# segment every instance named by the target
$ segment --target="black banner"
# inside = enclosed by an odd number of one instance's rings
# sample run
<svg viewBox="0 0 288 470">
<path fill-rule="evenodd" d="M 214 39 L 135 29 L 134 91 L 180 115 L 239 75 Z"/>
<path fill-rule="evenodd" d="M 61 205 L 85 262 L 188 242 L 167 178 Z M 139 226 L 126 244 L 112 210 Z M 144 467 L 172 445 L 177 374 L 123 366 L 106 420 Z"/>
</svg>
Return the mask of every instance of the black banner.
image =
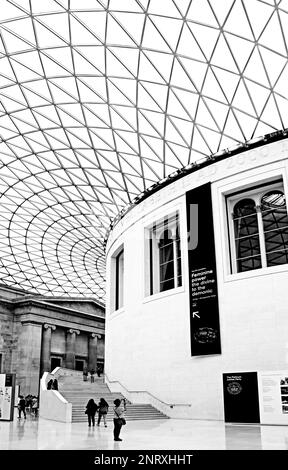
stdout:
<svg viewBox="0 0 288 470">
<path fill-rule="evenodd" d="M 211 193 L 211 185 L 209 182 L 186 193 L 187 220 L 188 234 L 188 258 L 189 274 L 190 308 L 191 348 L 192 356 L 217 354 L 221 354 L 218 296 L 215 251 L 213 220 Z"/>
<path fill-rule="evenodd" d="M 257 372 L 247 372 L 243 373 L 239 373 L 223 374 L 224 411 L 225 415 L 225 422 L 238 423 L 260 423 L 258 388 Z"/>
</svg>

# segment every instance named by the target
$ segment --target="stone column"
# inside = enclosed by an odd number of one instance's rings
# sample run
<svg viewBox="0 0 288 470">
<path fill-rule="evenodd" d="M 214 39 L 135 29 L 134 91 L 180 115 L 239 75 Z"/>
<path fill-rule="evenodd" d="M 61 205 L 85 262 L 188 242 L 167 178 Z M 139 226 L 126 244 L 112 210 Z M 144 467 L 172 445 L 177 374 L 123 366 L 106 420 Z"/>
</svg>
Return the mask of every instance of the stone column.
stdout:
<svg viewBox="0 0 288 470">
<path fill-rule="evenodd" d="M 38 395 L 39 391 L 38 389 L 39 385 L 41 348 L 42 336 L 42 323 L 35 323 L 27 321 L 19 324 L 17 348 L 18 358 L 17 365 L 13 372 L 15 371 L 17 383 L 20 387 L 21 394 L 25 395 L 29 394 Z"/>
<path fill-rule="evenodd" d="M 66 345 L 66 368 L 73 369 L 75 369 L 75 361 L 76 341 L 76 334 L 79 335 L 81 331 L 73 329 L 69 329 L 67 332 Z"/>
<path fill-rule="evenodd" d="M 41 351 L 41 355 L 42 359 L 41 364 L 41 371 L 44 372 L 50 372 L 50 366 L 51 368 L 50 360 L 51 346 L 51 342 L 52 330 L 56 330 L 56 326 L 54 325 L 46 324 L 46 322 L 43 326 L 42 346 Z"/>
<path fill-rule="evenodd" d="M 88 338 L 88 368 L 89 370 L 94 369 L 95 373 L 96 372 L 97 364 L 97 344 L 98 338 L 102 338 L 100 337 L 102 336 L 96 333 L 91 333 Z"/>
</svg>

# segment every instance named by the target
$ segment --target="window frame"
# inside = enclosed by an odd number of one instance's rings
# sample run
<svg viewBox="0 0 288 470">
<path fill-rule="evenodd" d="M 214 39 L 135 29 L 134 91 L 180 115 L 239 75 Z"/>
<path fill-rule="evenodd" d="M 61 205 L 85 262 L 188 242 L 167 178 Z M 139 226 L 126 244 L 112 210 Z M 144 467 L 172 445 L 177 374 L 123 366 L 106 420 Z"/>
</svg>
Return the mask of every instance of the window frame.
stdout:
<svg viewBox="0 0 288 470">
<path fill-rule="evenodd" d="M 265 241 L 265 234 L 261 208 L 261 200 L 264 195 L 272 190 L 280 190 L 284 194 L 286 201 L 286 211 L 287 209 L 287 200 L 283 175 L 271 181 L 255 184 L 245 188 L 245 189 L 235 191 L 232 193 L 225 195 L 226 203 L 226 208 L 229 250 L 230 258 L 230 275 L 241 275 L 265 269 L 279 268 L 279 266 L 284 266 L 288 263 L 281 264 L 274 266 L 267 266 L 267 257 Z M 261 267 L 244 271 L 238 271 L 237 265 L 236 242 L 233 212 L 237 203 L 245 199 L 253 199 L 255 202 L 257 218 L 260 250 L 261 262 Z"/>
<path fill-rule="evenodd" d="M 114 306 L 116 311 L 124 307 L 124 247 L 122 246 L 120 250 L 121 251 L 118 251 L 115 257 L 115 304 Z"/>
<path fill-rule="evenodd" d="M 183 252 L 183 244 L 181 239 L 180 212 L 178 209 L 164 216 L 160 217 L 146 228 L 145 230 L 149 240 L 148 247 L 148 276 L 149 278 L 145 296 L 150 297 L 160 295 L 164 295 L 183 287 L 183 256 L 181 255 Z M 174 287 L 160 291 L 160 256 L 159 243 L 162 235 L 167 228 L 172 231 L 173 249 L 173 253 Z M 180 265 L 177 262 L 178 258 L 177 254 L 179 251 L 179 244 L 180 246 Z M 176 237 L 177 229 L 179 234 L 178 238 Z M 180 266 L 180 270 L 179 270 L 178 266 Z"/>
</svg>

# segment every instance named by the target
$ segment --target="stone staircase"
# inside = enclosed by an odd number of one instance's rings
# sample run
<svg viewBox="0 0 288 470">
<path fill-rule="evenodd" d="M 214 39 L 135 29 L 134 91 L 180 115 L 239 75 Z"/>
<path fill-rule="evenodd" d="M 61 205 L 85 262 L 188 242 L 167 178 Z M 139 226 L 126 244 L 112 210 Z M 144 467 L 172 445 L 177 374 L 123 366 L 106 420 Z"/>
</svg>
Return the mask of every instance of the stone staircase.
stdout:
<svg viewBox="0 0 288 470">
<path fill-rule="evenodd" d="M 85 413 L 86 405 L 90 398 L 93 398 L 97 405 L 101 397 L 105 399 L 109 405 L 109 409 L 107 417 L 108 422 L 113 420 L 113 409 L 114 405 L 113 401 L 117 398 L 122 399 L 125 397 L 120 393 L 111 393 L 104 381 L 102 377 L 95 377 L 95 382 L 91 384 L 89 376 L 87 383 L 83 381 L 82 374 L 63 376 L 58 378 L 59 391 L 68 402 L 72 403 L 72 422 L 87 422 L 87 416 Z M 136 420 L 145 420 L 168 419 L 168 417 L 149 404 L 133 404 L 126 400 L 126 408 L 127 410 L 125 414 L 127 421 Z"/>
</svg>

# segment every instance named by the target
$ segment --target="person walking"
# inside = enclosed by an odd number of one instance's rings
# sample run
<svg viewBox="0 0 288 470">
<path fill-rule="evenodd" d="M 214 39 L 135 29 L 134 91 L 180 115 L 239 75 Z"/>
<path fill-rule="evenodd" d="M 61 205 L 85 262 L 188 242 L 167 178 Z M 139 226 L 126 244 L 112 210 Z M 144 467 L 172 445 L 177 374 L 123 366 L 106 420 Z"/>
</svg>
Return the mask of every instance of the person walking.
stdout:
<svg viewBox="0 0 288 470">
<path fill-rule="evenodd" d="M 92 421 L 92 425 L 95 426 L 95 415 L 98 408 L 97 404 L 95 403 L 94 399 L 91 398 L 88 402 L 86 406 L 86 409 L 85 414 L 87 414 L 88 418 L 88 426 L 91 427 L 91 423 Z"/>
<path fill-rule="evenodd" d="M 90 370 L 90 375 L 91 383 L 94 383 L 94 376 L 95 372 L 93 368 Z"/>
<path fill-rule="evenodd" d="M 119 399 L 115 399 L 114 402 L 115 407 L 114 408 L 114 432 L 113 430 L 114 436 L 114 441 L 122 441 L 122 439 L 118 436 L 120 436 L 120 432 L 123 424 L 126 424 L 126 421 L 124 417 L 124 413 L 126 410 L 126 401 L 127 400 L 123 399 L 123 406 L 121 406 L 121 400 Z"/>
<path fill-rule="evenodd" d="M 83 381 L 87 381 L 88 376 L 88 372 L 87 367 L 84 367 L 83 372 Z"/>
<path fill-rule="evenodd" d="M 38 413 L 38 397 L 34 396 L 32 400 L 32 410 L 34 414 L 35 417 L 37 417 Z"/>
<path fill-rule="evenodd" d="M 21 419 L 21 415 L 23 411 L 24 419 L 26 419 L 26 409 L 25 411 L 26 402 L 23 396 L 24 395 L 19 395 L 18 410 L 18 419 Z"/>
<path fill-rule="evenodd" d="M 109 405 L 108 404 L 104 398 L 100 398 L 99 404 L 98 407 L 98 419 L 97 426 L 100 426 L 100 421 L 103 416 L 104 426 L 107 427 L 106 417 L 108 412 Z"/>
</svg>

